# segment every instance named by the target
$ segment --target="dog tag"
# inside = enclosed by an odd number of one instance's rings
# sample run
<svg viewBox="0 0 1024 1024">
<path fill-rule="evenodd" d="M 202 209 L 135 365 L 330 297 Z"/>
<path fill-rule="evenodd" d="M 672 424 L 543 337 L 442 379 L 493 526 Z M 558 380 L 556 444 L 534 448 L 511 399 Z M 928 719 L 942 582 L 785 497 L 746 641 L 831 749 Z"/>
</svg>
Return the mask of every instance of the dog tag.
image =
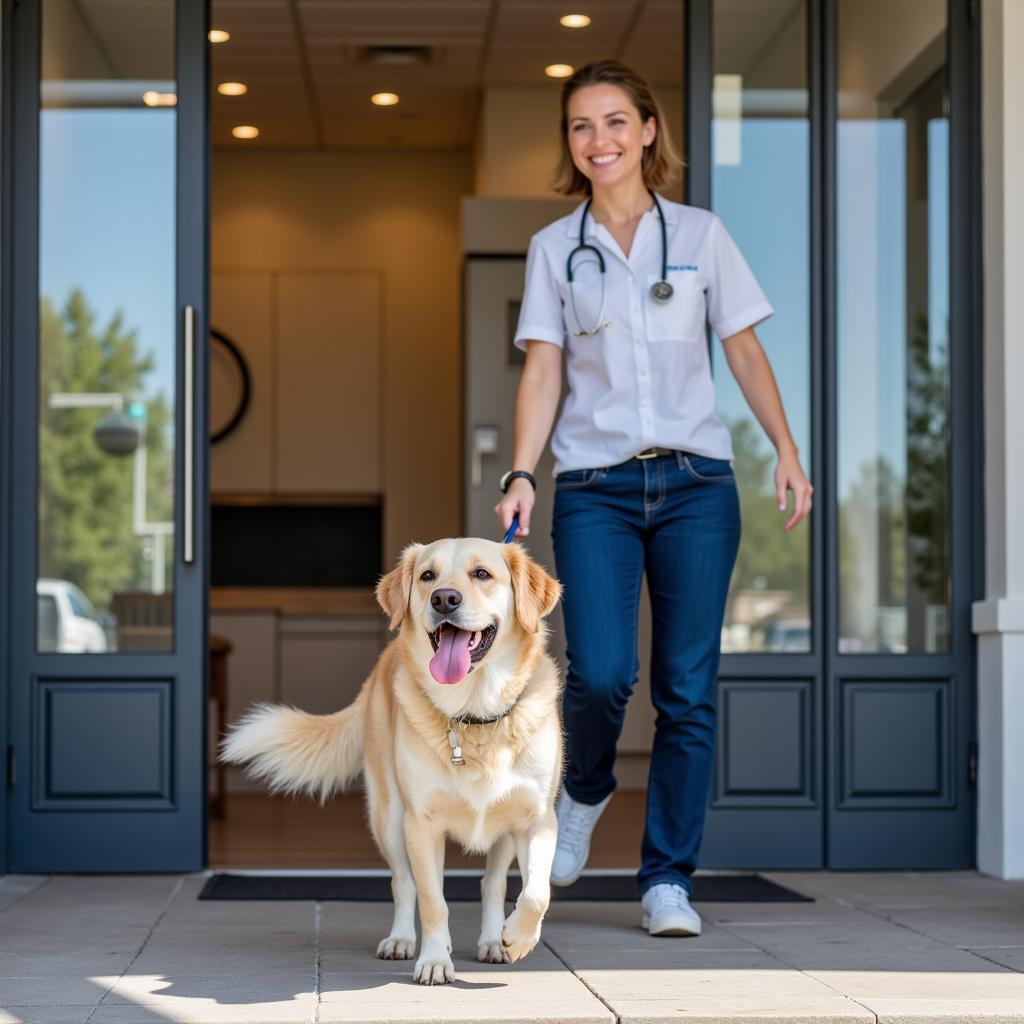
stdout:
<svg viewBox="0 0 1024 1024">
<path fill-rule="evenodd" d="M 459 734 L 454 730 L 450 730 L 448 734 L 449 743 L 452 751 L 450 761 L 453 766 L 464 766 L 465 762 L 462 756 Z"/>
</svg>

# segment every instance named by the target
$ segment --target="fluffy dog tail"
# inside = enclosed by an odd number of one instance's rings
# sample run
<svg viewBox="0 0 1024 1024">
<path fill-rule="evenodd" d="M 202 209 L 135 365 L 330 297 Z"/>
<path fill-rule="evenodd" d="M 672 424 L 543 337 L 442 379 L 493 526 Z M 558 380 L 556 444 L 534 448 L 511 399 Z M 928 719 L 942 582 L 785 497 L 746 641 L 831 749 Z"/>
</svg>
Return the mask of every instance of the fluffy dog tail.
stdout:
<svg viewBox="0 0 1024 1024">
<path fill-rule="evenodd" d="M 272 792 L 318 796 L 323 804 L 336 790 L 343 790 L 362 769 L 364 720 L 368 693 L 365 686 L 354 703 L 331 715 L 313 715 L 292 707 L 264 704 L 256 705 L 230 732 L 221 744 L 221 760 L 233 763 L 248 762 L 247 773 L 267 782 Z"/>
</svg>

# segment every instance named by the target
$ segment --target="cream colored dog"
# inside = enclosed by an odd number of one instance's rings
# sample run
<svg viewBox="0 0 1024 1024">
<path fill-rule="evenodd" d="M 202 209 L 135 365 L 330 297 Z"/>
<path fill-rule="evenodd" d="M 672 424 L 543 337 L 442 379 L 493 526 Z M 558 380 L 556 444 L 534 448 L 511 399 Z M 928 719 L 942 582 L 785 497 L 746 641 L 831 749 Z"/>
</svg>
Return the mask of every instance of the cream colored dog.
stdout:
<svg viewBox="0 0 1024 1024">
<path fill-rule="evenodd" d="M 449 539 L 407 547 L 397 566 L 377 584 L 377 599 L 400 634 L 386 647 L 352 706 L 331 715 L 311 715 L 290 707 L 260 705 L 235 727 L 223 744 L 224 760 L 250 763 L 251 773 L 267 780 L 273 790 L 328 797 L 364 770 L 371 831 L 392 872 L 394 916 L 390 933 L 378 944 L 378 958 L 412 959 L 416 943 L 414 913 L 417 897 L 424 936 L 412 977 L 422 984 L 440 984 L 454 980 L 447 907 L 442 892 L 445 838 L 450 835 L 469 851 L 486 853 L 478 960 L 493 963 L 518 961 L 537 944 L 550 895 L 550 873 L 556 841 L 555 797 L 560 782 L 562 746 L 558 668 L 546 651 L 543 619 L 557 603 L 561 587 L 516 544 L 505 545 L 478 539 Z M 507 871 L 516 855 L 524 884 L 511 916 L 504 918 Z"/>
</svg>

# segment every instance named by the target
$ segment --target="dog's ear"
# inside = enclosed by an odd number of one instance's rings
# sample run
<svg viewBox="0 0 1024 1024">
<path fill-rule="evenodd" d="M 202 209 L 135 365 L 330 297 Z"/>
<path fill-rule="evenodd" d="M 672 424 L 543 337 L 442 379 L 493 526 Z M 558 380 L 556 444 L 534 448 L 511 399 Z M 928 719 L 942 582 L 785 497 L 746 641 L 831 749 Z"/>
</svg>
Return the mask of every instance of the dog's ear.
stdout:
<svg viewBox="0 0 1024 1024">
<path fill-rule="evenodd" d="M 399 627 L 409 606 L 414 565 L 419 554 L 424 548 L 424 544 L 414 543 L 407 546 L 400 556 L 396 567 L 379 580 L 376 589 L 376 597 L 379 604 L 389 617 L 389 629 L 394 630 Z"/>
<path fill-rule="evenodd" d="M 541 620 L 553 610 L 561 595 L 562 585 L 531 558 L 518 543 L 505 544 L 505 558 L 510 570 L 517 617 L 525 630 L 530 633 L 537 633 Z"/>
</svg>

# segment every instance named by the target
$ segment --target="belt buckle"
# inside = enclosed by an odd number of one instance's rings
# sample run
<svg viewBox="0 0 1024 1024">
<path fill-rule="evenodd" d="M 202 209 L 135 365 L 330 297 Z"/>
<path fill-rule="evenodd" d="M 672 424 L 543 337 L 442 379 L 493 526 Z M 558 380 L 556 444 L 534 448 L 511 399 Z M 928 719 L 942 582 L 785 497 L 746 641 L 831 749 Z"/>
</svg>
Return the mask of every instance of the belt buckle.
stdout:
<svg viewBox="0 0 1024 1024">
<path fill-rule="evenodd" d="M 658 453 L 657 448 L 650 448 L 636 454 L 635 458 L 639 460 L 644 460 L 657 457 Z"/>
</svg>

